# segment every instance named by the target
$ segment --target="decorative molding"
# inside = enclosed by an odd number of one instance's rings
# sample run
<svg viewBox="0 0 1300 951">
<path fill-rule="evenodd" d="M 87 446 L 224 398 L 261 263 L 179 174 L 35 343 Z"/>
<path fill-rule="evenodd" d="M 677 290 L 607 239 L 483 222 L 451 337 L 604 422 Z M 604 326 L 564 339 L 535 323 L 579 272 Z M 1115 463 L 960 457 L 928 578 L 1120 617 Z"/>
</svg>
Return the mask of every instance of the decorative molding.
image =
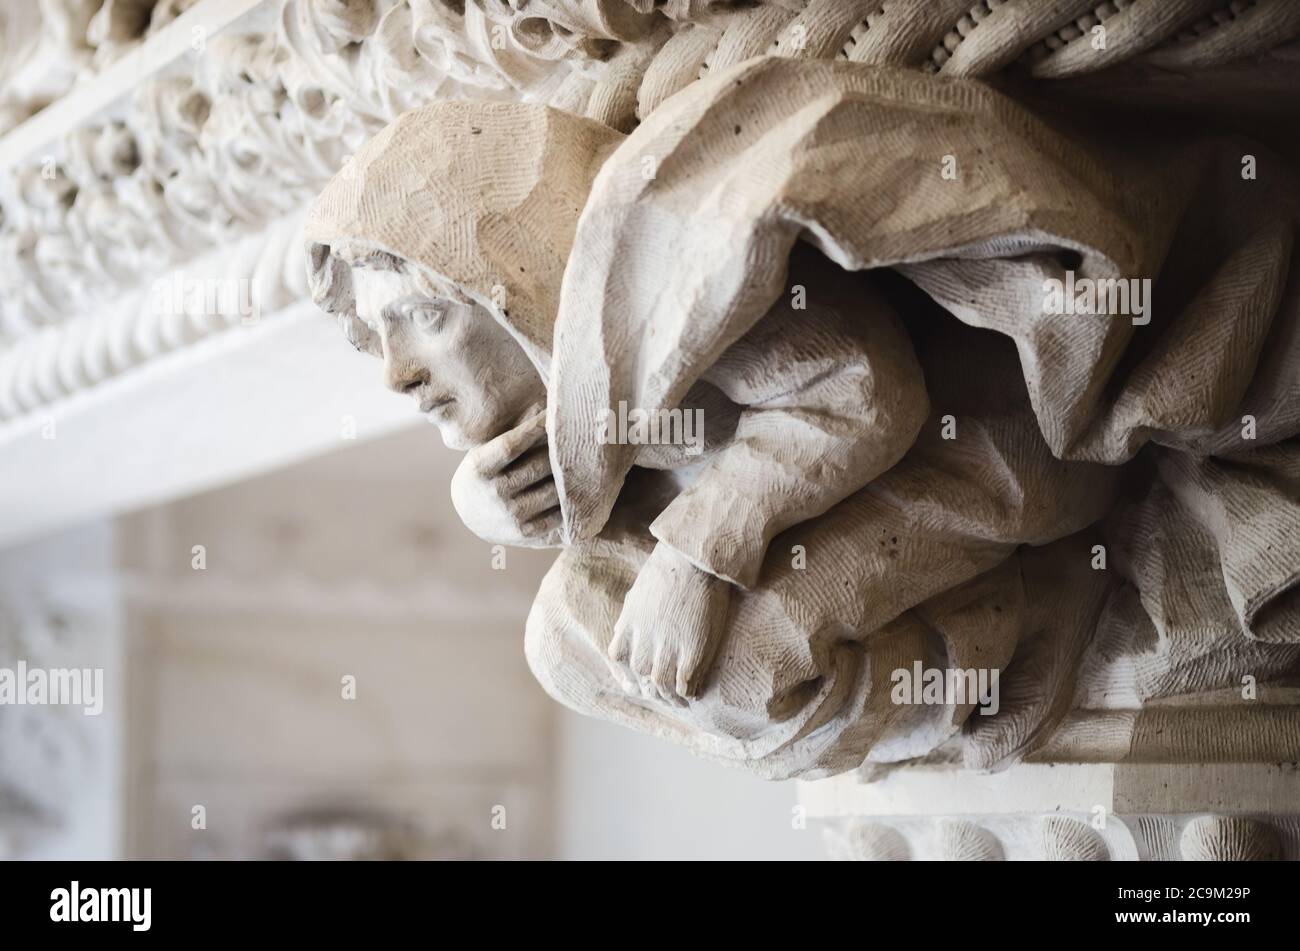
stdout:
<svg viewBox="0 0 1300 951">
<path fill-rule="evenodd" d="M 545 102 L 628 131 L 669 96 L 697 78 L 763 52 L 904 66 L 964 77 L 986 76 L 1024 58 L 1037 76 L 1066 77 L 1116 64 L 1167 40 L 1151 57 L 1180 65 L 1212 65 L 1234 56 L 1251 55 L 1300 33 L 1296 7 L 1281 0 L 1224 3 L 1222 15 L 1199 0 L 1057 3 L 1044 8 L 1050 15 L 1026 19 L 1017 3 L 911 0 L 873 11 L 852 0 L 816 0 L 737 7 L 725 2 L 632 3 L 627 0 L 444 3 L 439 0 L 237 0 L 165 0 L 145 16 L 140 3 L 65 0 L 48 6 L 44 23 L 29 4 L 6 14 L 12 21 L 0 69 L 17 78 L 53 62 L 70 75 L 46 87 L 63 94 L 0 141 L 0 419 L 13 418 L 165 351 L 158 341 L 195 339 L 224 325 L 220 314 L 195 315 L 185 322 L 143 308 L 132 294 L 206 252 L 233 248 L 251 234 L 267 232 L 263 246 L 292 239 L 274 225 L 295 214 L 360 145 L 400 112 L 439 99 L 494 99 Z M 1108 57 L 1080 57 L 1073 52 L 1097 23 L 1109 29 Z M 120 342 L 107 361 L 103 339 L 140 340 L 135 357 Z M 72 323 L 79 327 L 51 336 L 48 328 Z M 270 251 L 294 264 L 296 250 Z M 40 87 L 30 78 L 13 89 Z"/>
<path fill-rule="evenodd" d="M 1095 815 L 1054 813 L 1041 815 L 947 816 L 906 820 L 857 818 L 828 820 L 823 830 L 828 854 L 835 860 L 866 861 L 944 860 L 951 861 L 1267 861 L 1300 859 L 1300 815 L 1136 815 L 1112 816 L 1100 824 Z"/>
<path fill-rule="evenodd" d="M 832 858 L 864 860 L 1300 860 L 1300 770 L 1294 765 L 1261 764 L 1154 766 L 1109 763 L 1084 765 L 1022 765 L 991 775 L 918 767 L 893 773 L 883 780 L 864 782 L 850 775 L 800 784 L 800 800 L 810 818 L 825 820 L 826 846 Z"/>
<path fill-rule="evenodd" d="M 131 58 L 141 44 L 163 31 L 196 0 L 161 0 L 157 2 L 134 0 L 53 0 L 43 3 L 10 3 L 0 13 L 0 80 L 5 86 L 0 98 L 0 136 L 27 121 L 31 128 L 46 125 L 50 119 L 72 124 L 63 106 L 70 98 L 81 98 L 84 103 L 96 102 L 93 92 L 88 98 L 72 96 L 98 87 L 113 66 Z M 7 140 L 0 144 L 0 166 L 8 167 Z M 137 69 L 139 63 L 129 63 L 127 69 Z"/>
<path fill-rule="evenodd" d="M 296 236 L 302 220 L 293 214 L 260 233 L 243 238 L 221 252 L 212 252 L 155 278 L 153 285 L 120 296 L 110 305 L 83 313 L 20 338 L 0 353 L 0 425 L 127 372 L 146 362 L 229 328 L 247 327 L 277 316 L 305 295 L 305 266 L 302 247 Z"/>
</svg>

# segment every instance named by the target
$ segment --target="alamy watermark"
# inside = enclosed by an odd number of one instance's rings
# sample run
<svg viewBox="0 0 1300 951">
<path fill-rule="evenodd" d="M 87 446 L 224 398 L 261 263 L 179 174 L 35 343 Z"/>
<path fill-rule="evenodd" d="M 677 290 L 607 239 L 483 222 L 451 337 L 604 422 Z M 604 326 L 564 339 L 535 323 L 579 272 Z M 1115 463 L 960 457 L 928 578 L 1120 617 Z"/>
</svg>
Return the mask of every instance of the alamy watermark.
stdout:
<svg viewBox="0 0 1300 951">
<path fill-rule="evenodd" d="M 151 930 L 151 888 L 103 888 L 83 887 L 79 881 L 73 880 L 68 888 L 56 888 L 51 893 L 50 921 L 71 923 L 86 922 L 98 923 L 107 922 L 131 923 L 133 931 L 141 932 Z"/>
<path fill-rule="evenodd" d="M 104 701 L 103 687 L 104 673 L 103 668 L 50 668 L 28 667 L 26 661 L 20 660 L 14 668 L 0 667 L 0 705 L 62 705 L 81 706 L 85 716 L 97 716 L 102 713 Z"/>
<path fill-rule="evenodd" d="M 897 668 L 891 674 L 891 701 L 896 704 L 946 705 L 979 704 L 981 715 L 995 715 L 999 709 L 999 670 L 995 668 L 925 668 L 918 659 L 911 668 Z"/>
<path fill-rule="evenodd" d="M 150 298 L 151 311 L 156 314 L 186 314 L 195 316 L 218 315 L 230 317 L 238 316 L 242 324 L 249 325 L 257 323 L 261 310 L 254 299 L 251 280 L 246 278 L 198 278 L 186 276 L 182 271 L 175 271 L 168 277 L 159 278 L 153 282 Z"/>
<path fill-rule="evenodd" d="M 1132 324 L 1141 326 L 1150 323 L 1151 293 L 1151 282 L 1149 278 L 1139 279 L 1081 278 L 1076 280 L 1074 272 L 1067 269 L 1064 282 L 1053 277 L 1044 281 L 1043 313 L 1055 315 L 1132 315 Z"/>
<path fill-rule="evenodd" d="M 626 401 L 619 401 L 617 410 L 607 409 L 598 423 L 597 441 L 608 444 L 647 445 L 683 445 L 687 455 L 694 456 L 702 453 L 704 440 L 704 412 L 702 408 L 648 411 L 640 408 L 628 408 Z"/>
</svg>

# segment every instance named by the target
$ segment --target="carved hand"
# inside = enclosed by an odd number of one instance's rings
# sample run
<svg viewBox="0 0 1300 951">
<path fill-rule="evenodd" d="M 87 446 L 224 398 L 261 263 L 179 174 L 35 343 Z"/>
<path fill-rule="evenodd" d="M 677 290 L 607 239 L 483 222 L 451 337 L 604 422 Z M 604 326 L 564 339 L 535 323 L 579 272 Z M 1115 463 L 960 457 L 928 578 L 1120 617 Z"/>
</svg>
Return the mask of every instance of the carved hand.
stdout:
<svg viewBox="0 0 1300 951">
<path fill-rule="evenodd" d="M 666 544 L 657 544 L 627 594 L 607 653 L 626 691 L 680 706 L 699 695 L 722 635 L 730 596 L 730 584 L 696 567 Z"/>
<path fill-rule="evenodd" d="M 465 525 L 484 541 L 523 547 L 556 547 L 560 545 L 562 523 L 557 490 L 551 471 L 545 426 L 546 414 L 544 408 L 515 428 L 468 452 L 454 474 L 450 486 L 453 505 Z"/>
</svg>

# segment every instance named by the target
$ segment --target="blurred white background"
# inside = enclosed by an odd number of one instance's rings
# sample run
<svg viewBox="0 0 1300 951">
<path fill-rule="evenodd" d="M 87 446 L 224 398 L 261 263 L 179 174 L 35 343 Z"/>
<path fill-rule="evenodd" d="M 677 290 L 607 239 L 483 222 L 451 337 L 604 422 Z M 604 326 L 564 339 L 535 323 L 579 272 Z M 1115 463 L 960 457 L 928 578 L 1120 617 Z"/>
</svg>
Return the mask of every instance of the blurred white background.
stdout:
<svg viewBox="0 0 1300 951">
<path fill-rule="evenodd" d="M 0 553 L 1 667 L 25 656 L 30 664 L 106 668 L 106 705 L 99 718 L 61 707 L 0 707 L 0 845 L 10 857 L 143 858 L 374 857 L 497 859 L 820 859 L 820 832 L 797 821 L 794 783 L 767 783 L 701 760 L 666 743 L 572 714 L 551 701 L 529 675 L 522 650 L 523 620 L 551 553 L 507 551 L 504 569 L 493 569 L 493 549 L 461 527 L 447 497 L 447 481 L 459 457 L 443 449 L 435 432 L 423 425 L 249 480 L 11 547 Z M 355 678 L 355 699 L 344 698 L 346 677 Z"/>
</svg>

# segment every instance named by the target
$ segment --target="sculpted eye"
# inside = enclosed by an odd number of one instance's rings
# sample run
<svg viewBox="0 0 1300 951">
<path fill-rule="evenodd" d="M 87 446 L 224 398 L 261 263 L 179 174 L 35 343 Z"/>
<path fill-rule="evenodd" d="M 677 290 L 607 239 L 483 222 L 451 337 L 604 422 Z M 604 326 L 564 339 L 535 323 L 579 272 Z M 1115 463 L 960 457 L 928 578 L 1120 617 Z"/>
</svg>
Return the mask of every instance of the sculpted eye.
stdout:
<svg viewBox="0 0 1300 951">
<path fill-rule="evenodd" d="M 443 305 L 435 303 L 423 303 L 411 307 L 410 316 L 417 330 L 429 333 L 436 332 L 440 327 L 445 317 L 446 309 Z"/>
</svg>

